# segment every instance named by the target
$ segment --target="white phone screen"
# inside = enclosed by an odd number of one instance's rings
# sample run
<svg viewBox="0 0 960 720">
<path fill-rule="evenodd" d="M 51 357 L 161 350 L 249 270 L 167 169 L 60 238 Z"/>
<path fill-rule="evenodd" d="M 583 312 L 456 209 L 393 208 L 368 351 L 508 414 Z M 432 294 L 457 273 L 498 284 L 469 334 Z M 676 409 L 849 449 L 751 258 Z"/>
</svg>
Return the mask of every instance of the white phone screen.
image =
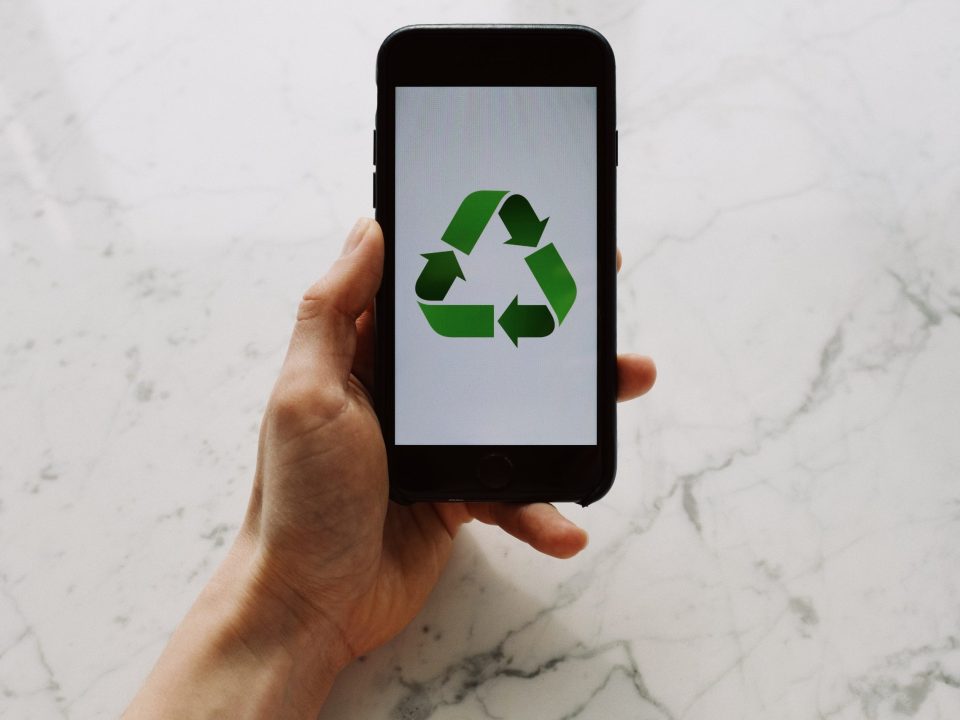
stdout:
<svg viewBox="0 0 960 720">
<path fill-rule="evenodd" d="M 429 87 L 396 87 L 395 272 L 395 443 L 401 445 L 596 445 L 597 439 L 597 96 L 596 87 Z"/>
</svg>

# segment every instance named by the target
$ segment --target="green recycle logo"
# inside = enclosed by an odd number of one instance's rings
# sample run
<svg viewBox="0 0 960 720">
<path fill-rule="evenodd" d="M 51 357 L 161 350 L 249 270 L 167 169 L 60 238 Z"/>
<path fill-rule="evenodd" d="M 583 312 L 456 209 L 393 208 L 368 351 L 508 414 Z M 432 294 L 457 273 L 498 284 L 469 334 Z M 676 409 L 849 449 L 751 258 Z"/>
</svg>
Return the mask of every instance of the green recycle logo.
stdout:
<svg viewBox="0 0 960 720">
<path fill-rule="evenodd" d="M 447 337 L 494 337 L 494 305 L 467 305 L 429 304 L 443 301 L 456 279 L 466 280 L 453 249 L 422 254 L 427 261 L 416 282 L 416 293 L 420 300 L 419 305 L 432 329 L 440 335 Z M 477 190 L 464 198 L 441 238 L 443 242 L 466 255 L 470 254 L 507 191 L 495 190 Z M 550 243 L 527 255 L 524 259 L 556 316 L 556 324 L 562 323 L 576 299 L 576 284 L 554 245 Z M 504 244 L 532 248 L 538 245 L 549 218 L 539 220 L 528 200 L 520 194 L 511 194 L 502 204 L 498 214 L 511 237 Z M 549 336 L 555 328 L 554 318 L 547 305 L 519 305 L 519 295 L 515 296 L 497 320 L 516 347 L 520 337 L 532 338 Z"/>
</svg>

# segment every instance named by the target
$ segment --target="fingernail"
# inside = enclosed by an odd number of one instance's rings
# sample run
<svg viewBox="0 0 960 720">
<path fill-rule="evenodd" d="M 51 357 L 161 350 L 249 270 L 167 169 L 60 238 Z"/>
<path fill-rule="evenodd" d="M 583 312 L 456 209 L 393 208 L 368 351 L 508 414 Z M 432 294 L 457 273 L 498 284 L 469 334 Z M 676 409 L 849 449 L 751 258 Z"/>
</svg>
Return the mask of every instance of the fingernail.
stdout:
<svg viewBox="0 0 960 720">
<path fill-rule="evenodd" d="M 370 222 L 369 218 L 360 218 L 355 224 L 348 235 L 345 242 L 341 253 L 341 257 L 349 254 L 357 247 L 364 236 L 366 230 Z"/>
</svg>

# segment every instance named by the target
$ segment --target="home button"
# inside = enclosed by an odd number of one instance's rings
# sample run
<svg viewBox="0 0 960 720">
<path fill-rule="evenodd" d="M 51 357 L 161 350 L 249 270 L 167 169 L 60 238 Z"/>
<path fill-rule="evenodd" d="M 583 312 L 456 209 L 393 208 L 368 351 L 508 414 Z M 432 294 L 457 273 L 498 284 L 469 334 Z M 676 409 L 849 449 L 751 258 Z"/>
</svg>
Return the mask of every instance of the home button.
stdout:
<svg viewBox="0 0 960 720">
<path fill-rule="evenodd" d="M 513 465 L 507 457 L 500 454 L 492 453 L 482 457 L 477 466 L 477 473 L 479 481 L 485 486 L 492 489 L 498 489 L 506 487 L 511 482 L 513 471 Z"/>
</svg>

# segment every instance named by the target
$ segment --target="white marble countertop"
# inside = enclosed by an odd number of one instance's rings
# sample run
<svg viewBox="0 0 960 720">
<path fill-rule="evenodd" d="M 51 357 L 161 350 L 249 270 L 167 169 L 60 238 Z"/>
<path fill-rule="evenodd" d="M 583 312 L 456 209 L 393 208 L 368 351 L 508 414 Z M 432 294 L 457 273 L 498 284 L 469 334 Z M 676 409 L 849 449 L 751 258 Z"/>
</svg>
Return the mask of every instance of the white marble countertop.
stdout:
<svg viewBox="0 0 960 720">
<path fill-rule="evenodd" d="M 400 637 L 342 674 L 322 718 L 767 719 L 960 718 L 960 7 L 955 0 L 673 2 L 308 3 L 304 1 L 14 0 L 0 3 L 0 712 L 3 718 L 111 718 L 124 707 L 232 539 L 247 500 L 259 419 L 303 288 L 329 264 L 356 215 L 369 214 L 375 54 L 381 38 L 398 25 L 426 21 L 584 22 L 608 35 L 618 58 L 620 243 L 625 257 L 619 292 L 621 347 L 655 355 L 662 373 L 653 394 L 621 410 L 620 472 L 614 490 L 595 507 L 567 509 L 592 533 L 589 549 L 571 562 L 545 558 L 488 527 L 472 525 L 459 537 L 451 566 L 420 617 Z"/>
</svg>

